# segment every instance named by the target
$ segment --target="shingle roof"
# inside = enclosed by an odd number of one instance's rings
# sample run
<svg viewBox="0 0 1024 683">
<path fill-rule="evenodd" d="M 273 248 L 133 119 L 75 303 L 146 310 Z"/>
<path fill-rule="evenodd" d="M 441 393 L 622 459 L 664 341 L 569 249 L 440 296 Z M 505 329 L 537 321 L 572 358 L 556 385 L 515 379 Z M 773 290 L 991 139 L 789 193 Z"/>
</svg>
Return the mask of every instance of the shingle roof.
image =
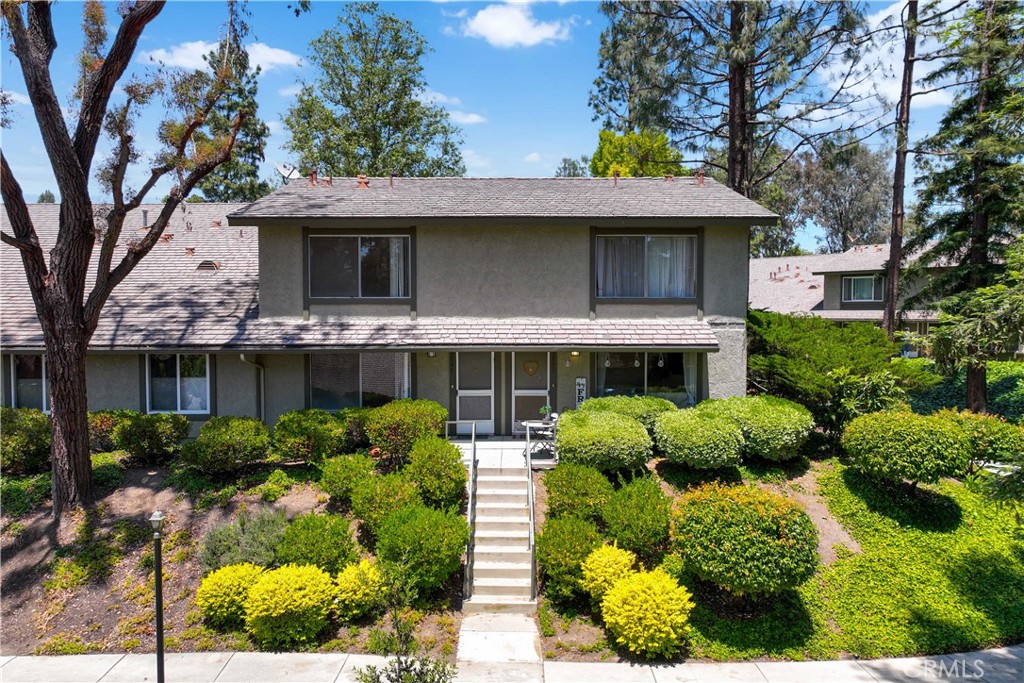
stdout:
<svg viewBox="0 0 1024 683">
<path fill-rule="evenodd" d="M 822 309 L 824 289 L 824 276 L 813 274 L 812 270 L 831 255 L 807 255 L 807 256 L 760 258 L 749 260 L 749 302 L 751 308 L 785 313 L 802 312 L 817 312 Z"/>
<path fill-rule="evenodd" d="M 283 186 L 267 196 L 231 214 L 231 224 L 270 218 L 430 218 L 507 217 L 733 219 L 745 224 L 775 223 L 777 215 L 709 178 L 701 188 L 694 178 L 676 178 L 671 181 L 659 178 L 572 178 L 408 178 L 395 178 L 392 186 L 388 178 L 371 178 L 367 189 L 360 189 L 353 178 L 334 178 L 329 186 L 322 182 L 313 188 L 307 181 L 297 180 Z"/>
<path fill-rule="evenodd" d="M 822 255 L 812 268 L 814 273 L 864 272 L 882 271 L 889 256 L 889 244 L 871 244 L 855 246 L 842 253 Z"/>
</svg>

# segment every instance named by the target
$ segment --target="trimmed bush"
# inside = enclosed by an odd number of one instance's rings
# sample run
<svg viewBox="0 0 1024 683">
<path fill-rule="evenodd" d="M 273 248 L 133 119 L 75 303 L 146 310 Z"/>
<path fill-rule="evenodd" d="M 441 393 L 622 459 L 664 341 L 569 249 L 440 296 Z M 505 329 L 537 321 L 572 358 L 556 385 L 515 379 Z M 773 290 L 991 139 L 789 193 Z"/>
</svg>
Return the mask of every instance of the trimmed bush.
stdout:
<svg viewBox="0 0 1024 683">
<path fill-rule="evenodd" d="M 673 514 L 672 535 L 674 550 L 680 555 L 688 570 L 701 579 L 718 585 L 736 595 L 772 595 L 799 585 L 813 576 L 817 566 L 817 532 L 810 518 L 797 503 L 785 497 L 750 486 L 728 486 L 710 483 L 691 490 L 677 499 Z"/>
<path fill-rule="evenodd" d="M 542 576 L 545 595 L 553 601 L 562 602 L 570 601 L 580 596 L 582 592 L 582 562 L 594 550 L 602 545 L 602 538 L 596 526 L 591 522 L 570 516 L 546 520 L 536 541 L 536 557 Z"/>
<path fill-rule="evenodd" d="M 47 470 L 49 461 L 52 433 L 49 417 L 41 411 L 36 409 L 1 407 L 0 412 L 0 467 L 5 475 L 35 474 Z"/>
<path fill-rule="evenodd" d="M 264 573 L 249 591 L 246 604 L 246 629 L 252 636 L 256 643 L 265 649 L 285 649 L 315 643 L 317 636 L 327 625 L 337 588 L 330 575 L 315 566 L 288 565 Z"/>
<path fill-rule="evenodd" d="M 354 488 L 351 498 L 353 514 L 365 523 L 369 530 L 376 536 L 381 524 L 388 515 L 406 506 L 421 503 L 416 485 L 400 473 L 391 473 L 383 476 L 372 476 L 365 479 Z"/>
<path fill-rule="evenodd" d="M 641 572 L 630 575 L 617 582 L 605 595 L 601 603 L 602 616 L 605 624 L 617 643 L 633 653 L 647 658 L 670 657 L 681 649 L 689 632 L 688 618 L 693 606 L 690 593 L 673 578 L 663 571 L 657 569 L 650 572 Z"/>
<path fill-rule="evenodd" d="M 684 409 L 659 415 L 655 424 L 654 437 L 658 452 L 672 462 L 700 469 L 713 469 L 740 465 L 744 441 L 742 431 L 738 424 L 731 418 L 691 409 Z"/>
<path fill-rule="evenodd" d="M 202 616 L 213 628 L 232 629 L 244 624 L 246 602 L 250 588 L 256 583 L 265 570 L 261 567 L 248 563 L 224 566 L 203 578 L 196 592 L 196 602 Z"/>
<path fill-rule="evenodd" d="M 220 416 L 212 418 L 201 426 L 198 437 L 189 443 L 182 449 L 181 462 L 186 466 L 206 474 L 218 474 L 234 472 L 248 465 L 263 461 L 267 456 L 271 441 L 269 431 L 264 423 L 257 418 L 228 416 Z"/>
<path fill-rule="evenodd" d="M 580 583 L 582 588 L 599 604 L 604 595 L 618 581 L 634 573 L 637 559 L 635 554 L 612 545 L 603 545 L 590 553 L 581 565 L 582 577 Z"/>
<path fill-rule="evenodd" d="M 387 588 L 378 566 L 365 558 L 357 563 L 348 564 L 338 575 L 336 580 L 337 588 L 335 607 L 335 613 L 341 622 L 351 622 L 373 612 L 385 604 L 387 596 Z"/>
<path fill-rule="evenodd" d="M 204 539 L 199 558 L 205 573 L 233 564 L 249 563 L 265 567 L 272 567 L 278 564 L 276 551 L 281 542 L 288 523 L 284 511 L 278 512 L 265 507 L 254 514 L 242 514 L 233 522 L 215 527 L 208 532 Z"/>
<path fill-rule="evenodd" d="M 667 399 L 653 396 L 606 396 L 586 399 L 578 408 L 583 411 L 608 411 L 617 413 L 637 420 L 645 427 L 652 436 L 656 420 L 663 413 L 677 411 L 677 406 Z"/>
<path fill-rule="evenodd" d="M 425 596 L 442 586 L 461 565 L 461 558 L 469 538 L 469 529 L 465 518 L 452 510 L 441 511 L 421 505 L 408 505 L 391 514 L 383 521 L 377 543 L 376 552 L 381 561 L 398 567 L 402 578 L 421 595 Z"/>
<path fill-rule="evenodd" d="M 112 439 L 117 449 L 127 451 L 134 460 L 154 464 L 158 464 L 164 462 L 176 454 L 180 445 L 189 435 L 190 423 L 186 416 L 173 413 L 156 413 L 152 414 L 132 413 L 124 416 L 113 429 Z"/>
<path fill-rule="evenodd" d="M 624 549 L 632 551 L 642 557 L 651 559 L 659 557 L 668 540 L 671 515 L 671 502 L 662 490 L 657 480 L 650 476 L 633 479 L 614 493 L 602 511 L 607 537 Z"/>
<path fill-rule="evenodd" d="M 137 411 L 127 410 L 102 410 L 89 412 L 87 415 L 89 435 L 90 451 L 96 453 L 115 451 L 116 445 L 113 439 L 113 433 L 120 421 L 142 414 Z"/>
<path fill-rule="evenodd" d="M 424 399 L 400 399 L 369 411 L 365 415 L 363 423 L 368 438 L 371 444 L 380 448 L 384 453 L 393 458 L 404 461 L 417 441 L 426 436 L 438 436 L 443 434 L 448 415 L 448 410 L 438 403 Z"/>
<path fill-rule="evenodd" d="M 970 442 L 970 456 L 973 461 L 980 463 L 1008 463 L 1018 461 L 1024 451 L 1024 429 L 997 416 L 976 413 L 954 409 L 938 411 L 934 416 L 946 419 L 960 427 Z"/>
<path fill-rule="evenodd" d="M 814 428 L 814 420 L 807 408 L 788 400 L 770 396 L 746 396 L 709 400 L 701 403 L 695 409 L 705 413 L 733 419 L 741 429 L 744 440 L 743 455 L 758 457 L 774 461 L 785 461 L 799 456 L 801 448 Z"/>
<path fill-rule="evenodd" d="M 572 516 L 595 521 L 600 519 L 601 511 L 611 497 L 614 491 L 611 483 L 603 473 L 589 466 L 561 462 L 543 476 L 547 494 L 547 516 L 552 517 Z"/>
<path fill-rule="evenodd" d="M 869 475 L 889 480 L 934 483 L 942 477 L 963 475 L 969 462 L 971 443 L 958 424 L 943 416 L 924 416 L 906 412 L 879 412 L 855 418 L 847 427 L 842 438 L 842 444 L 855 468 Z"/>
<path fill-rule="evenodd" d="M 606 471 L 642 467 L 652 456 L 653 445 L 651 439 L 643 425 L 635 419 L 609 411 L 567 411 L 560 417 L 556 437 L 556 448 L 561 462 L 591 466 L 599 470 Z"/>
<path fill-rule="evenodd" d="M 366 408 L 350 407 L 342 410 L 336 413 L 336 418 L 345 424 L 346 437 L 351 449 L 357 449 L 369 447 L 369 440 L 365 431 L 364 422 L 371 408 Z"/>
<path fill-rule="evenodd" d="M 416 441 L 409 454 L 409 461 L 403 472 L 408 479 L 416 484 L 423 502 L 430 506 L 441 509 L 448 508 L 458 508 L 464 496 L 468 479 L 468 473 L 462 462 L 462 452 L 458 447 L 442 438 L 435 436 L 428 436 Z"/>
<path fill-rule="evenodd" d="M 336 573 L 344 567 L 358 559 L 357 548 L 353 540 L 349 522 L 346 518 L 339 515 L 309 513 L 297 517 L 288 525 L 276 550 L 277 561 L 281 564 L 311 564 L 331 573 Z"/>
<path fill-rule="evenodd" d="M 287 461 L 296 460 L 308 463 L 318 463 L 328 458 L 344 454 L 352 450 L 348 436 L 349 422 L 325 410 L 317 409 L 305 409 L 286 412 L 280 416 L 274 428 L 273 442 L 275 455 L 279 458 Z"/>
<path fill-rule="evenodd" d="M 344 505 L 350 502 L 353 490 L 366 479 L 374 475 L 374 461 L 364 454 L 349 454 L 330 458 L 324 461 L 321 468 L 321 476 L 319 482 L 319 487 L 337 503 Z"/>
</svg>

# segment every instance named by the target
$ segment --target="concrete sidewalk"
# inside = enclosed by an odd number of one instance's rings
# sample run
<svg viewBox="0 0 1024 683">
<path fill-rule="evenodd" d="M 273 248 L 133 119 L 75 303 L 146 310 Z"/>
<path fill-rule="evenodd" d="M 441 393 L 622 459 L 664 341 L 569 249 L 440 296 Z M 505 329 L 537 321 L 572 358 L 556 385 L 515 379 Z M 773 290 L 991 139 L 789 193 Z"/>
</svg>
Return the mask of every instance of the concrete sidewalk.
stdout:
<svg viewBox="0 0 1024 683">
<path fill-rule="evenodd" d="M 523 662 L 461 661 L 457 680 L 461 683 L 854 683 L 918 683 L 923 682 L 1024 683 L 1024 644 L 982 652 L 905 659 L 808 662 L 685 663 L 674 665 L 636 665 L 619 663 Z M 284 682 L 339 683 L 355 682 L 357 670 L 369 664 L 380 665 L 385 659 L 369 655 L 228 652 L 220 653 L 169 653 L 165 660 L 167 683 L 272 683 Z M 139 683 L 155 681 L 155 660 L 152 654 L 100 654 L 92 655 L 0 657 L 0 683 Z"/>
</svg>

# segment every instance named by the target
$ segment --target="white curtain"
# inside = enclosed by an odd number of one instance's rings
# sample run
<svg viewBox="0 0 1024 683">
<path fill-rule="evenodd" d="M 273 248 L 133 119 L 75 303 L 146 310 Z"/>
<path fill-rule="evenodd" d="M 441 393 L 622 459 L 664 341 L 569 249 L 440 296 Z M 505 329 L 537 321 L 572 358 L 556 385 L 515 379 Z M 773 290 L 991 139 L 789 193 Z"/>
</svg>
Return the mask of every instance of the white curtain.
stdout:
<svg viewBox="0 0 1024 683">
<path fill-rule="evenodd" d="M 647 268 L 648 296 L 652 298 L 686 298 L 694 296 L 695 265 L 694 260 L 694 237 L 681 236 L 651 236 L 647 242 Z"/>
<path fill-rule="evenodd" d="M 597 296 L 601 298 L 624 298 L 644 296 L 644 237 L 598 237 L 597 242 Z"/>
<path fill-rule="evenodd" d="M 698 355 L 694 353 L 683 353 L 684 373 L 684 380 L 685 388 L 689 401 L 689 405 L 694 405 L 697 401 L 697 365 Z"/>
<path fill-rule="evenodd" d="M 406 273 L 406 238 L 402 237 L 389 237 L 390 255 L 390 297 L 407 297 L 405 271 Z"/>
</svg>

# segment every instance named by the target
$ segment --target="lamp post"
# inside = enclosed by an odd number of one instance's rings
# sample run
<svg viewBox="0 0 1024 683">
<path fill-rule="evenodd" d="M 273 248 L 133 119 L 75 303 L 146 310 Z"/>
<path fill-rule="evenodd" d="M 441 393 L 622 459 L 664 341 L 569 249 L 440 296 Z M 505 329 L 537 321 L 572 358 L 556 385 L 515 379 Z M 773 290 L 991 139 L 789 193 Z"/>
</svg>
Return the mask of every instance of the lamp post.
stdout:
<svg viewBox="0 0 1024 683">
<path fill-rule="evenodd" d="M 157 665 L 157 683 L 165 683 L 164 672 L 163 616 L 162 593 L 162 563 L 161 530 L 164 520 L 164 514 L 158 510 L 148 519 L 154 531 L 153 538 L 154 544 L 155 584 L 156 618 L 156 643 Z"/>
</svg>

